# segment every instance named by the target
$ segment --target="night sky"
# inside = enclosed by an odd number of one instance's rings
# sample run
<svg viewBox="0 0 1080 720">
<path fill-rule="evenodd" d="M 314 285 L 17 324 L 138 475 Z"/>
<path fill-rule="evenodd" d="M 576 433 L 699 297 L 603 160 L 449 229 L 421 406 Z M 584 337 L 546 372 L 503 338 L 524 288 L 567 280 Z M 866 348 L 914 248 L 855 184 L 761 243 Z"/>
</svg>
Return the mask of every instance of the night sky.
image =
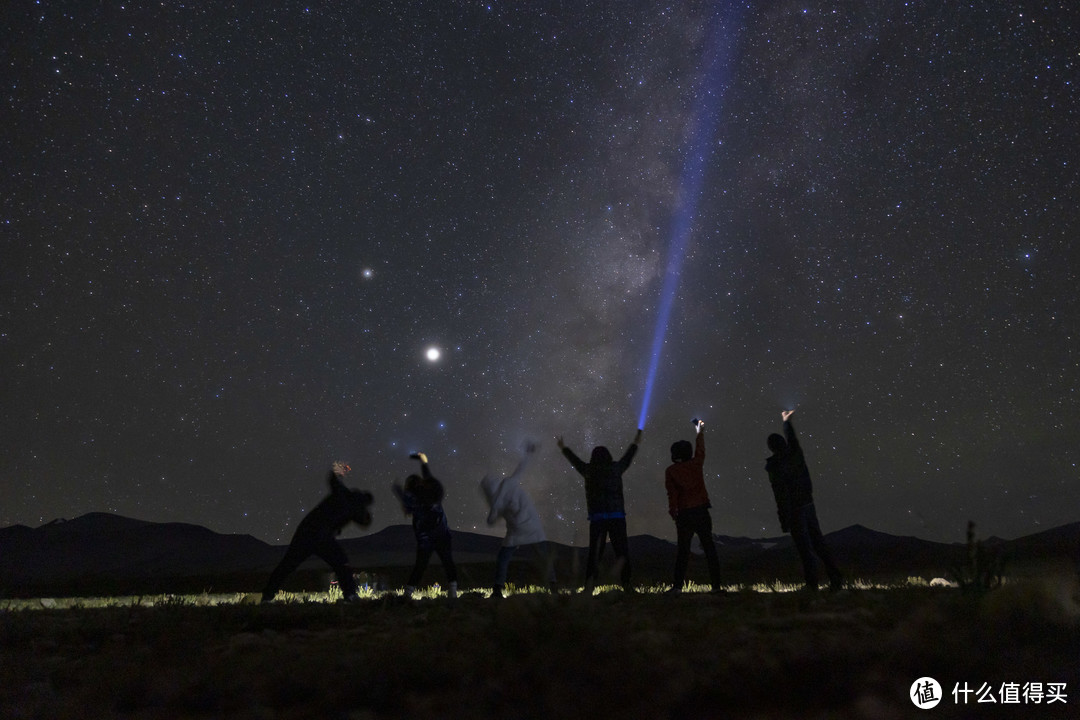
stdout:
<svg viewBox="0 0 1080 720">
<path fill-rule="evenodd" d="M 32 525 L 101 510 L 146 520 L 188 522 L 281 544 L 326 490 L 325 471 L 339 457 L 354 467 L 347 484 L 375 492 L 374 529 L 406 521 L 388 488 L 418 468 L 407 453 L 422 449 L 445 486 L 451 528 L 488 532 L 478 482 L 486 472 L 509 474 L 528 438 L 543 444 L 525 480 L 552 540 L 587 544 L 583 487 L 554 444 L 557 433 L 583 457 L 598 443 L 622 453 L 638 426 L 665 278 L 681 219 L 687 244 L 638 458 L 625 475 L 629 532 L 675 538 L 662 483 L 672 441 L 693 438 L 692 416 L 707 421 L 707 479 L 716 533 L 760 537 L 780 534 L 764 467 L 766 435 L 780 430 L 780 410 L 794 406 L 825 532 L 857 523 L 889 533 L 960 542 L 970 518 L 981 536 L 1017 537 L 1080 519 L 1080 303 L 1078 295 L 1080 224 L 1080 8 L 1070 1 L 961 3 L 948 0 L 730 3 L 572 2 L 89 3 L 17 0 L 3 7 L 0 185 L 0 525 Z"/>
</svg>

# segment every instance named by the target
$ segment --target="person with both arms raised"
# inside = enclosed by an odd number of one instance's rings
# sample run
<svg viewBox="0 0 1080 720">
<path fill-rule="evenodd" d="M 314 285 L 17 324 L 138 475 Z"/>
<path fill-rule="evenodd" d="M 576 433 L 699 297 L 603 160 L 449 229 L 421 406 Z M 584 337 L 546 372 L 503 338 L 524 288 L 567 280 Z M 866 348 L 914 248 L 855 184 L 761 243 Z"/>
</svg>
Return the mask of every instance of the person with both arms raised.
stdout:
<svg viewBox="0 0 1080 720">
<path fill-rule="evenodd" d="M 643 431 L 638 429 L 633 441 L 619 460 L 615 462 L 606 446 L 594 447 L 588 464 L 580 459 L 570 448 L 566 447 L 561 436 L 555 437 L 558 447 L 576 470 L 584 478 L 588 515 L 590 522 L 590 538 L 585 583 L 585 592 L 591 594 L 598 572 L 599 551 L 604 537 L 610 537 L 617 561 L 621 561 L 621 583 L 624 590 L 631 593 L 631 573 L 624 502 L 622 475 L 629 466 L 637 451 Z"/>
</svg>

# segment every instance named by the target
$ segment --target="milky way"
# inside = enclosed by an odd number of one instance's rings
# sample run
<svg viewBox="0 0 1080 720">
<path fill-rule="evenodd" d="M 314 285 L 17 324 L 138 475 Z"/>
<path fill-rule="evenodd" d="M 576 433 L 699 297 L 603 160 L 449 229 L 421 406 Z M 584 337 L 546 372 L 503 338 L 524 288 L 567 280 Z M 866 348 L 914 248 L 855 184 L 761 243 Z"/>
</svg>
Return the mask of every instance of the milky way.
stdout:
<svg viewBox="0 0 1080 720">
<path fill-rule="evenodd" d="M 451 526 L 488 532 L 478 481 L 487 472 L 511 472 L 526 439 L 543 445 L 526 481 L 553 540 L 585 542 L 584 490 L 552 440 L 557 434 L 582 455 L 599 442 L 621 452 L 636 430 L 684 168 L 703 87 L 711 19 L 729 17 L 730 69 L 714 88 L 723 94 L 667 332 L 640 455 L 626 475 L 629 532 L 674 537 L 661 481 L 671 442 L 692 436 L 691 416 L 707 421 L 707 478 L 717 533 L 779 535 L 763 463 L 782 408 L 795 407 L 825 531 L 858 523 L 886 532 L 959 542 L 969 518 L 986 534 L 1014 537 L 1080 519 L 1076 258 L 1069 245 L 1079 236 L 1077 10 L 1069 3 L 844 2 L 824 8 L 803 3 L 401 3 L 118 6 L 44 1 L 6 9 L 0 190 L 0 524 L 34 524 L 101 510 L 154 521 L 184 521 L 280 543 L 325 491 L 324 474 L 334 458 L 351 463 L 350 483 L 374 490 L 376 528 L 405 521 L 388 488 L 415 468 L 407 453 L 423 449 L 446 487 Z"/>
</svg>

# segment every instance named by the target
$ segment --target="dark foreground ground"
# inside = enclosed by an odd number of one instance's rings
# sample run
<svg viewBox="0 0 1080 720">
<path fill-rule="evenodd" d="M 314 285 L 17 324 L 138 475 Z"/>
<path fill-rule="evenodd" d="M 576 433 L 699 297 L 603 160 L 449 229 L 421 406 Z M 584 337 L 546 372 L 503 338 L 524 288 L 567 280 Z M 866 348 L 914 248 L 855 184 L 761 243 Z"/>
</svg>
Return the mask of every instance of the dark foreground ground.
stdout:
<svg viewBox="0 0 1080 720">
<path fill-rule="evenodd" d="M 444 597 L 409 602 L 392 595 L 350 606 L 315 603 L 200 605 L 186 598 L 144 605 L 0 611 L 0 717 L 7 718 L 512 718 L 723 718 L 731 717 L 888 718 L 1080 717 L 1080 620 L 1075 579 L 1012 584 L 976 598 L 954 589 L 911 587 L 855 590 L 809 605 L 797 593 L 741 592 L 724 596 L 602 593 L 595 596 L 522 594 L 498 601 L 470 592 L 451 605 Z M 1065 683 L 1066 702 L 1002 704 L 1002 685 Z M 920 710 L 908 699 L 912 683 L 925 675 L 939 680 L 945 697 L 933 710 Z M 998 703 L 957 704 L 951 692 L 958 682 L 976 691 L 985 683 Z"/>
</svg>

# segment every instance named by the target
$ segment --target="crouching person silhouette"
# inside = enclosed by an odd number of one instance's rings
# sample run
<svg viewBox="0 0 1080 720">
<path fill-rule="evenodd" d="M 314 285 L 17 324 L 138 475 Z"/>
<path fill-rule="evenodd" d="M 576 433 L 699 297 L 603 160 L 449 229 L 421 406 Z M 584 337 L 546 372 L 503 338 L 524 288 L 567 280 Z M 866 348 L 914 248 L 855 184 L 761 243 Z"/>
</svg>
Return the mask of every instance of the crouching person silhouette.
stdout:
<svg viewBox="0 0 1080 720">
<path fill-rule="evenodd" d="M 842 590 L 843 579 L 823 538 L 813 500 L 811 479 L 805 459 L 790 418 L 794 414 L 793 410 L 782 411 L 784 436 L 775 433 L 768 436 L 767 445 L 773 454 L 766 460 L 766 467 L 776 502 L 782 532 L 790 533 L 797 549 L 803 566 L 807 591 L 816 592 L 818 588 L 817 558 L 822 561 L 830 580 L 830 591 Z"/>
<path fill-rule="evenodd" d="M 262 602 L 267 603 L 273 600 L 283 581 L 311 555 L 316 555 L 330 565 L 336 576 L 345 602 L 354 602 L 359 599 L 356 585 L 347 555 L 335 538 L 348 523 L 354 522 L 363 527 L 370 526 L 372 519 L 368 506 L 374 501 L 371 493 L 345 487 L 343 480 L 350 467 L 339 461 L 333 464 L 327 478 L 331 492 L 302 519 L 295 532 L 284 557 L 272 573 L 262 593 Z"/>
<path fill-rule="evenodd" d="M 451 536 L 445 513 L 441 505 L 444 495 L 443 485 L 431 473 L 425 453 L 413 453 L 409 457 L 421 461 L 421 475 L 410 475 L 403 486 L 392 484 L 392 490 L 401 502 L 405 513 L 412 516 L 412 525 L 417 544 L 415 563 L 405 589 L 406 596 L 411 597 L 423 576 L 433 552 L 438 555 L 443 565 L 449 585 L 449 596 L 452 601 L 457 598 L 457 570 L 452 558 Z"/>
</svg>

